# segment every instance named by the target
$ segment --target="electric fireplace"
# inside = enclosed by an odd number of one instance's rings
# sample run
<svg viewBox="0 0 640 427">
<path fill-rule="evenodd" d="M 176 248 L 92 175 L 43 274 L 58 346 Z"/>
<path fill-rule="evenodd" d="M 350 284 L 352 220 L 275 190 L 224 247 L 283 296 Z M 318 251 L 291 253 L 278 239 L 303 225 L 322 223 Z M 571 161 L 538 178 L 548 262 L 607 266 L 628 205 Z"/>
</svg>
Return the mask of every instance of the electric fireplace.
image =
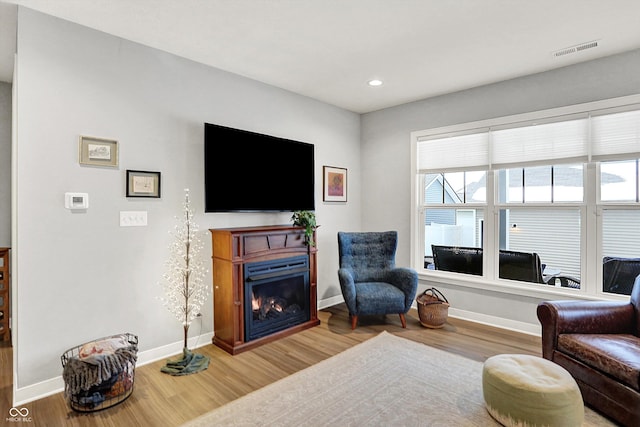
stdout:
<svg viewBox="0 0 640 427">
<path fill-rule="evenodd" d="M 317 247 L 306 245 L 305 228 L 297 226 L 278 225 L 272 226 L 242 227 L 210 230 L 212 237 L 214 333 L 213 343 L 231 354 L 236 354 L 300 331 L 318 325 L 316 267 Z"/>
<path fill-rule="evenodd" d="M 245 264 L 244 269 L 245 285 L 244 290 L 245 340 L 250 341 L 304 322 L 309 320 L 309 265 L 307 256 L 299 256 L 280 260 L 265 261 Z"/>
</svg>

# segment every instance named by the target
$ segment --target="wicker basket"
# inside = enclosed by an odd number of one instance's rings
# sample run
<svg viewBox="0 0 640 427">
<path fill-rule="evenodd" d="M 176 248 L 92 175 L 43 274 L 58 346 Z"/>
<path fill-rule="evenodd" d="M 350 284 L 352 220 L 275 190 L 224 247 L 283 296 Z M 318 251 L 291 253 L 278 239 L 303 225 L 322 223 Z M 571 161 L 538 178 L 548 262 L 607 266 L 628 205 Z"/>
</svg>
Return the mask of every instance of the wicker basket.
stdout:
<svg viewBox="0 0 640 427">
<path fill-rule="evenodd" d="M 445 296 L 435 288 L 430 288 L 415 299 L 418 307 L 418 311 L 420 322 L 423 326 L 430 328 L 442 328 L 447 320 L 449 304 Z"/>
</svg>

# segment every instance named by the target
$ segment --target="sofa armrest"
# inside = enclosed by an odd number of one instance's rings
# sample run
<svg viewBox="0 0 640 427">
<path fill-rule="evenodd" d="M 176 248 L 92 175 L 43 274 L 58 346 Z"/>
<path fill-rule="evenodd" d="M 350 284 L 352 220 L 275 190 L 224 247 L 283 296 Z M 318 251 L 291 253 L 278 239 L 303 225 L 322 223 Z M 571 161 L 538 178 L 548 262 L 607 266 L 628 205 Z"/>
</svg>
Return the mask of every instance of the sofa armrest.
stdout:
<svg viewBox="0 0 640 427">
<path fill-rule="evenodd" d="M 542 327 L 542 343 L 543 357 L 551 360 L 553 352 L 557 347 L 558 335 L 569 333 L 600 334 L 614 333 L 618 334 L 633 333 L 635 315 L 633 306 L 629 302 L 615 301 L 545 301 L 538 304 L 537 315 Z"/>
</svg>

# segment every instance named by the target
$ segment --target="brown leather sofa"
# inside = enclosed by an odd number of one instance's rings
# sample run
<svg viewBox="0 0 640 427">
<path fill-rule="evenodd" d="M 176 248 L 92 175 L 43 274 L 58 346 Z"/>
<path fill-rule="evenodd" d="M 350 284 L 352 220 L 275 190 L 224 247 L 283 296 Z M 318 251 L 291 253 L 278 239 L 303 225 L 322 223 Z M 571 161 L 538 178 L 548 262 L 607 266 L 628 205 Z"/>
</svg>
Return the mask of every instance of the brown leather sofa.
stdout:
<svg viewBox="0 0 640 427">
<path fill-rule="evenodd" d="M 538 304 L 537 315 L 542 327 L 542 347 L 543 357 L 556 363 L 568 370 L 578 383 L 585 403 L 592 408 L 624 426 L 640 426 L 640 275 L 635 281 L 631 294 L 630 302 L 622 301 L 546 301 Z"/>
</svg>

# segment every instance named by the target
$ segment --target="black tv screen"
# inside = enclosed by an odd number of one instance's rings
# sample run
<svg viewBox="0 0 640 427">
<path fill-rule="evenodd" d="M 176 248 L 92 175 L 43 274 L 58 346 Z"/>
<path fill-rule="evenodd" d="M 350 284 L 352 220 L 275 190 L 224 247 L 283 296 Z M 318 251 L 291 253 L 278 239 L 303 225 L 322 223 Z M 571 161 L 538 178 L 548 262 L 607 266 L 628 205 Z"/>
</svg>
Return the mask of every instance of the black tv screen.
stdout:
<svg viewBox="0 0 640 427">
<path fill-rule="evenodd" d="M 204 138 L 205 212 L 245 212 L 315 210 L 315 201 L 314 144 L 291 140 L 243 130 L 205 123 Z"/>
</svg>

